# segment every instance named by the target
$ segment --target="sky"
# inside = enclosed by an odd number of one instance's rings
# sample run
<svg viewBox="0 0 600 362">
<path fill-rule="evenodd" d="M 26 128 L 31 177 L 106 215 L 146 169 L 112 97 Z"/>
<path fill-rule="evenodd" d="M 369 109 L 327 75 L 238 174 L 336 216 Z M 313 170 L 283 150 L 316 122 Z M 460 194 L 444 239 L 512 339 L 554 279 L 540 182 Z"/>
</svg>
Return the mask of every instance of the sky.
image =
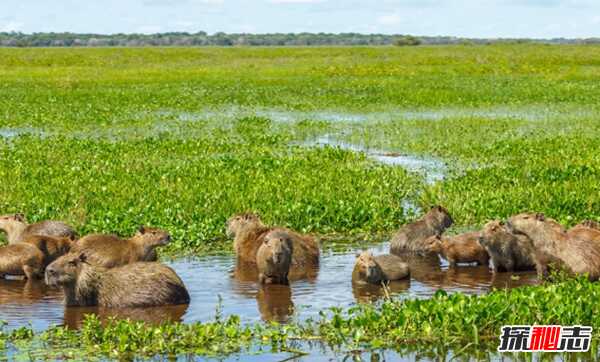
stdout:
<svg viewBox="0 0 600 362">
<path fill-rule="evenodd" d="M 600 0 L 372 0 L 368 1 L 350 0 L 51 0 L 0 0 L 0 31 L 40 32 L 119 33 L 151 33 L 172 31 L 239 32 L 263 33 L 276 32 L 346 32 L 427 35 L 444 35 L 487 38 L 494 37 L 567 38 L 600 37 Z"/>
</svg>

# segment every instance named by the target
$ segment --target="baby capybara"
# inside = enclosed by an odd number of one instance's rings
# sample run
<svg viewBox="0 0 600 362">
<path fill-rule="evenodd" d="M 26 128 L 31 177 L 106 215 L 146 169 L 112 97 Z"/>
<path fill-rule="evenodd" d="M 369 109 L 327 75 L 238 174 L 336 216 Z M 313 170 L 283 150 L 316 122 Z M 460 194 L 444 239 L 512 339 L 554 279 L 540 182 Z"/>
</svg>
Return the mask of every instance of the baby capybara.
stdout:
<svg viewBox="0 0 600 362">
<path fill-rule="evenodd" d="M 388 254 L 386 255 L 373 256 L 372 252 L 364 251 L 357 256 L 352 275 L 353 282 L 364 282 L 374 284 L 380 284 L 381 282 L 404 279 L 408 277 L 410 273 L 408 265 L 398 256 Z"/>
<path fill-rule="evenodd" d="M 510 232 L 502 221 L 495 220 L 487 223 L 483 228 L 479 242 L 486 250 L 491 258 L 494 272 L 508 271 L 506 272 L 535 270 L 535 252 L 531 242 L 526 235 L 516 235 Z"/>
<path fill-rule="evenodd" d="M 61 286 L 65 295 L 65 306 L 97 306 L 114 308 L 145 307 L 168 305 L 187 304 L 190 300 L 188 292 L 178 275 L 169 267 L 163 264 L 154 262 L 138 262 L 109 269 L 95 266 L 87 262 L 85 254 L 70 253 L 59 258 L 46 268 L 45 279 L 47 284 L 53 286 Z"/>
<path fill-rule="evenodd" d="M 418 220 L 402 227 L 394 236 L 391 241 L 390 252 L 397 255 L 404 253 L 426 252 L 423 247 L 422 242 L 429 237 L 442 234 L 444 230 L 451 226 L 453 221 L 448 211 L 443 206 L 435 206 L 430 209 L 428 213 Z"/>
<path fill-rule="evenodd" d="M 9 244 L 24 241 L 27 236 L 34 235 L 39 235 L 60 237 L 77 238 L 77 234 L 73 228 L 63 222 L 50 220 L 43 221 L 31 224 L 28 224 L 23 214 L 19 213 L 0 216 L 0 230 L 2 230 L 6 233 Z"/>
<path fill-rule="evenodd" d="M 45 267 L 59 257 L 69 252 L 71 248 L 76 242 L 70 237 L 56 237 L 37 235 L 30 235 L 25 238 L 23 242 L 33 245 L 39 249 L 44 255 L 44 260 L 43 265 Z"/>
<path fill-rule="evenodd" d="M 480 232 L 469 232 L 449 237 L 436 236 L 430 237 L 437 239 L 433 248 L 428 250 L 439 253 L 439 255 L 448 261 L 451 267 L 455 267 L 459 263 L 476 263 L 480 265 L 488 266 L 490 257 L 486 250 L 479 244 Z"/>
<path fill-rule="evenodd" d="M 319 244 L 314 238 L 308 235 L 302 235 L 291 230 L 283 228 L 265 226 L 258 215 L 251 213 L 245 213 L 232 216 L 227 223 L 227 235 L 234 238 L 234 248 L 238 261 L 246 263 L 256 263 L 256 257 L 258 250 L 267 234 L 272 231 L 286 232 L 291 239 L 293 244 L 292 267 L 296 269 L 317 266 L 319 263 Z"/>
<path fill-rule="evenodd" d="M 264 238 L 262 244 L 259 248 L 257 254 L 257 264 L 259 275 L 259 282 L 265 284 L 289 284 L 288 277 L 293 251 L 293 243 L 289 234 L 278 230 L 270 231 Z"/>
<path fill-rule="evenodd" d="M 530 240 L 535 252 L 536 269 L 540 278 L 547 276 L 550 267 L 554 268 L 563 269 L 571 273 L 580 275 L 587 274 L 590 280 L 597 280 L 600 276 L 600 244 L 570 237 L 562 226 L 554 220 L 540 213 L 522 213 L 509 218 L 507 224 L 508 230 L 513 233 L 526 235 Z"/>
<path fill-rule="evenodd" d="M 169 233 L 161 229 L 141 226 L 134 236 L 126 240 L 124 240 L 114 235 L 94 234 L 88 235 L 80 239 L 72 249 L 76 253 L 85 253 L 89 263 L 107 268 L 110 268 L 140 261 L 157 261 L 155 248 L 165 245 L 170 241 L 170 237 Z"/>
<path fill-rule="evenodd" d="M 3 278 L 8 275 L 15 276 L 24 276 L 29 279 L 37 278 L 41 278 L 43 274 L 44 262 L 44 255 L 40 250 L 31 244 L 18 242 L 1 247 L 0 248 L 0 277 Z"/>
</svg>

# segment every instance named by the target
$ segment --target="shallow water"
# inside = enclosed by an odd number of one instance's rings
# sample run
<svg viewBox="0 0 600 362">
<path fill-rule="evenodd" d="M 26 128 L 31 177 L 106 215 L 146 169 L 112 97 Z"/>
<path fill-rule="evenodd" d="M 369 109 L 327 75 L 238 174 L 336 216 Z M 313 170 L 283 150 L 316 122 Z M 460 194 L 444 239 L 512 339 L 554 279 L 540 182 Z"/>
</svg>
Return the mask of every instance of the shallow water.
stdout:
<svg viewBox="0 0 600 362">
<path fill-rule="evenodd" d="M 430 157 L 410 155 L 367 148 L 361 145 L 353 144 L 337 140 L 334 136 L 325 135 L 312 140 L 307 140 L 301 144 L 305 146 L 326 146 L 338 147 L 345 150 L 349 150 L 355 152 L 363 152 L 376 161 L 388 165 L 402 167 L 408 171 L 422 174 L 425 178 L 425 183 L 432 184 L 445 178 L 447 171 L 447 166 L 443 161 Z"/>
<path fill-rule="evenodd" d="M 185 259 L 179 259 L 169 263 L 181 277 L 190 292 L 192 303 L 188 306 L 116 310 L 93 308 L 65 308 L 62 304 L 62 292 L 38 281 L 0 280 L 0 320 L 6 321 L 9 329 L 30 325 L 37 330 L 43 330 L 52 325 L 66 325 L 77 329 L 86 313 L 97 313 L 102 319 L 113 316 L 157 323 L 164 320 L 191 322 L 214 320 L 218 307 L 222 316 L 238 314 L 245 323 L 267 320 L 288 321 L 291 317 L 301 320 L 311 317 L 318 317 L 319 311 L 332 307 L 346 307 L 361 303 L 379 300 L 384 297 L 384 290 L 379 286 L 352 283 L 351 276 L 357 248 L 339 252 L 326 249 L 322 252 L 321 267 L 305 278 L 292 280 L 290 286 L 273 285 L 262 287 L 256 282 L 256 271 L 251 268 L 236 268 L 233 256 L 221 256 Z M 410 280 L 392 282 L 389 287 L 393 298 L 428 298 L 440 288 L 452 292 L 462 292 L 472 294 L 487 293 L 492 287 L 503 288 L 536 283 L 535 273 L 520 273 L 517 281 L 506 273 L 494 275 L 487 267 L 463 266 L 449 270 L 446 263 L 436 260 L 413 257 L 408 260 L 412 274 Z M 369 247 L 375 254 L 386 253 L 390 244 L 384 243 Z"/>
</svg>

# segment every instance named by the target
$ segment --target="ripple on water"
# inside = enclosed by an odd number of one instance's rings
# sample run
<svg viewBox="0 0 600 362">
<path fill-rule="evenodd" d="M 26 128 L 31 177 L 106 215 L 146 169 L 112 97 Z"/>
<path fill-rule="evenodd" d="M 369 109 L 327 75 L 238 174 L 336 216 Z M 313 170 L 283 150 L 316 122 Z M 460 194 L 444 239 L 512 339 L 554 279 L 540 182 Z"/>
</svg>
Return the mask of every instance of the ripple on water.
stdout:
<svg viewBox="0 0 600 362">
<path fill-rule="evenodd" d="M 178 273 L 188 288 L 191 296 L 191 305 L 160 308 L 110 310 L 95 308 L 64 308 L 62 304 L 62 294 L 59 290 L 48 287 L 39 281 L 0 280 L 0 320 L 8 321 L 8 329 L 31 324 L 37 331 L 53 325 L 64 324 L 74 328 L 79 327 L 85 314 L 96 313 L 103 319 L 111 316 L 141 320 L 157 323 L 164 320 L 191 322 L 214 320 L 218 305 L 221 316 L 239 315 L 244 323 L 266 320 L 284 321 L 294 318 L 301 320 L 311 317 L 318 317 L 321 310 L 333 307 L 346 307 L 361 303 L 379 300 L 385 295 L 379 286 L 352 284 L 351 277 L 357 249 L 340 252 L 323 250 L 320 269 L 308 279 L 292 280 L 290 286 L 274 286 L 260 287 L 256 281 L 256 273 L 252 269 L 236 270 L 234 257 L 228 256 L 180 259 L 169 263 Z M 509 288 L 536 282 L 535 273 L 519 273 L 519 280 L 513 280 L 508 273 L 492 274 L 488 268 L 466 266 L 448 270 L 447 264 L 436 259 L 420 259 L 410 258 L 409 263 L 412 275 L 410 280 L 393 282 L 390 287 L 393 298 L 428 298 L 440 288 L 452 292 L 479 294 L 487 292 L 492 288 Z M 376 254 L 386 253 L 389 249 L 388 242 L 368 247 Z"/>
</svg>

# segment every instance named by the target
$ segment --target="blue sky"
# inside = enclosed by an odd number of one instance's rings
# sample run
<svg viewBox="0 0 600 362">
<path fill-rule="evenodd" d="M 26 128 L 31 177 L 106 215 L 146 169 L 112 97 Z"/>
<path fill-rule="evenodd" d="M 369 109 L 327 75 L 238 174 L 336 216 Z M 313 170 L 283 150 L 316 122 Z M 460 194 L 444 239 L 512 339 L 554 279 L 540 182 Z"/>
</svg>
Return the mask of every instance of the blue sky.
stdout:
<svg viewBox="0 0 600 362">
<path fill-rule="evenodd" d="M 600 0 L 375 0 L 369 1 L 347 0 L 67 0 L 0 0 L 0 31 L 20 31 L 24 32 L 51 31 L 89 32 L 101 33 L 134 32 L 149 33 L 170 31 L 245 32 L 263 33 L 270 32 L 329 32 L 396 33 L 423 35 L 449 35 L 471 37 L 600 37 Z"/>
</svg>

